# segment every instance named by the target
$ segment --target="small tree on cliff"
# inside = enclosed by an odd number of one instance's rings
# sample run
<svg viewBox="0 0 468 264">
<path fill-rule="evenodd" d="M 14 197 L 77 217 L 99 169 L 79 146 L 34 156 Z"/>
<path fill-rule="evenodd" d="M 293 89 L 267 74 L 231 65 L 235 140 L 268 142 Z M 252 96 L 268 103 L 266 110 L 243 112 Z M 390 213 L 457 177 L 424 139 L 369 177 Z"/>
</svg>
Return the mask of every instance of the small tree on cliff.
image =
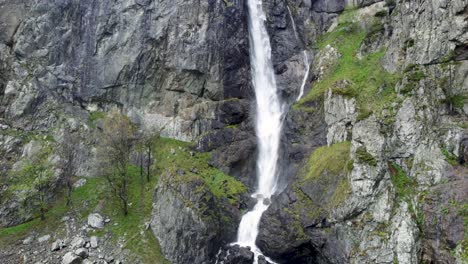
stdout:
<svg viewBox="0 0 468 264">
<path fill-rule="evenodd" d="M 129 174 L 130 156 L 136 140 L 136 128 L 127 117 L 116 110 L 112 110 L 104 120 L 100 140 L 98 151 L 102 173 L 106 179 L 110 187 L 112 194 L 118 199 L 124 214 L 128 215 L 128 204 L 129 200 L 128 191 L 130 180 Z"/>
<path fill-rule="evenodd" d="M 141 134 L 138 141 L 138 155 L 140 170 L 140 175 L 142 179 L 146 176 L 146 181 L 150 183 L 151 177 L 151 165 L 152 167 L 154 157 L 153 156 L 154 146 L 159 138 L 160 136 L 160 130 L 155 132 L 146 132 Z"/>
<path fill-rule="evenodd" d="M 20 170 L 15 172 L 14 175 L 17 182 L 14 185 L 14 191 L 18 193 L 20 199 L 27 205 L 38 210 L 39 211 L 41 220 L 45 220 L 45 215 L 48 205 L 47 195 L 52 190 L 54 183 L 54 176 L 51 163 L 48 160 L 51 150 L 48 146 L 39 153 L 30 158 L 30 159 Z"/>
<path fill-rule="evenodd" d="M 71 202 L 72 182 L 72 177 L 76 175 L 78 169 L 77 162 L 79 140 L 76 134 L 73 134 L 68 127 L 64 129 L 62 142 L 59 145 L 57 150 L 60 157 L 59 167 L 61 170 L 61 178 L 64 182 L 66 187 L 67 206 L 69 206 Z"/>
</svg>

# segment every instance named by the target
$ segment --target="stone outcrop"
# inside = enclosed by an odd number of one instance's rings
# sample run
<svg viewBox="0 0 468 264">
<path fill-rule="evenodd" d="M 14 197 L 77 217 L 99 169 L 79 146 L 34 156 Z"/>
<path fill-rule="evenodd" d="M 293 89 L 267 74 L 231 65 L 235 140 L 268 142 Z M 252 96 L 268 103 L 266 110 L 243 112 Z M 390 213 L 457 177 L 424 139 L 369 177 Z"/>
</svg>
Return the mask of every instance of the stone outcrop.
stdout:
<svg viewBox="0 0 468 264">
<path fill-rule="evenodd" d="M 171 263 L 211 263 L 220 249 L 220 245 L 228 244 L 234 240 L 241 212 L 225 199 L 216 198 L 208 188 L 201 178 L 168 171 L 161 176 L 154 194 L 153 209 L 151 223 L 152 230 L 160 242 L 162 252 Z"/>
</svg>

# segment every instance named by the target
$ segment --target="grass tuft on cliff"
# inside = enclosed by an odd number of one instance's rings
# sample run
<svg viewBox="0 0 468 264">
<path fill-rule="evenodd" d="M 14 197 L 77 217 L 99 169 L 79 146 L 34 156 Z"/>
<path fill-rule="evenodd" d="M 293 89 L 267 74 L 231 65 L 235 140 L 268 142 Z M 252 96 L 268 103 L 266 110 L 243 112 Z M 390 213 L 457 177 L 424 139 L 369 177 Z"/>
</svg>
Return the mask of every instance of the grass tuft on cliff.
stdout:
<svg viewBox="0 0 468 264">
<path fill-rule="evenodd" d="M 409 199 L 416 189 L 417 184 L 414 180 L 407 176 L 403 169 L 400 166 L 395 163 L 388 163 L 388 165 L 390 173 L 390 178 L 393 185 L 398 199 L 402 200 L 406 200 Z"/>
<path fill-rule="evenodd" d="M 161 138 L 157 143 L 155 147 L 156 151 L 155 155 L 156 161 L 156 168 L 158 173 L 162 173 L 164 169 L 171 167 L 184 171 L 188 176 L 183 178 L 191 179 L 193 177 L 201 177 L 209 189 L 217 198 L 227 198 L 231 204 L 236 204 L 239 200 L 239 196 L 247 191 L 245 185 L 228 175 L 210 165 L 211 153 L 201 153 L 189 150 L 193 144 L 166 138 Z"/>
<path fill-rule="evenodd" d="M 304 180 L 312 180 L 317 179 L 325 173 L 331 174 L 335 174 L 335 175 L 347 170 L 351 166 L 350 155 L 350 142 L 342 142 L 327 146 L 319 147 L 312 153 L 307 162 L 304 173 Z"/>
<path fill-rule="evenodd" d="M 389 73 L 382 67 L 380 62 L 385 53 L 384 50 L 368 54 L 364 54 L 361 59 L 357 56 L 363 42 L 369 37 L 376 34 L 376 27 L 381 31 L 382 27 L 379 18 L 374 18 L 369 28 L 365 29 L 359 22 L 355 22 L 354 16 L 356 11 L 352 9 L 344 12 L 340 15 L 338 25 L 333 31 L 325 34 L 321 37 L 317 44 L 317 49 L 321 50 L 330 45 L 338 50 L 341 56 L 331 73 L 313 85 L 311 91 L 298 102 L 298 106 L 303 108 L 308 102 L 316 100 L 320 98 L 339 81 L 346 80 L 351 84 L 343 91 L 338 92 L 344 96 L 351 96 L 356 98 L 359 113 L 366 113 L 362 116 L 368 116 L 373 113 L 378 114 L 392 102 L 396 100 L 396 93 L 394 89 L 395 85 L 399 79 L 397 75 Z"/>
<path fill-rule="evenodd" d="M 302 194 L 297 211 L 309 211 L 309 217 L 315 218 L 322 212 L 329 211 L 342 206 L 351 191 L 351 187 L 347 175 L 353 165 L 350 155 L 350 142 L 345 142 L 337 143 L 330 146 L 325 146 L 317 148 L 311 155 L 302 171 L 302 180 L 298 182 L 299 186 L 297 186 L 296 190 L 297 195 Z M 304 185 L 316 186 L 319 193 L 313 199 L 304 194 L 300 189 Z"/>
</svg>

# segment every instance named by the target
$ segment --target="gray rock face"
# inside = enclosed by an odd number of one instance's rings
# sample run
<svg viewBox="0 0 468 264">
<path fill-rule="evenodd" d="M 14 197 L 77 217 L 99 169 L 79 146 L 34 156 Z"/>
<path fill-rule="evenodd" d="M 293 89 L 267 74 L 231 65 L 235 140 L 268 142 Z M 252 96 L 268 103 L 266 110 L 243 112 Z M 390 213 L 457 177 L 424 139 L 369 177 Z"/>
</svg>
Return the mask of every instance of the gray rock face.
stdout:
<svg viewBox="0 0 468 264">
<path fill-rule="evenodd" d="M 463 94 L 467 91 L 466 78 L 461 72 L 466 73 L 466 63 L 457 51 L 463 48 L 466 36 L 466 21 L 460 20 L 459 16 L 466 16 L 466 1 L 451 2 L 441 1 L 434 6 L 427 5 L 419 6 L 411 2 L 397 2 L 393 5 L 379 3 L 372 5 L 374 1 L 354 1 L 346 4 L 363 7 L 355 11 L 357 21 L 365 25 L 361 19 L 366 17 L 383 16 L 383 30 L 374 36 L 367 36 L 359 49 L 358 58 L 388 47 L 383 63 L 384 68 L 407 76 L 395 87 L 398 99 L 392 106 L 393 114 L 386 109 L 358 119 L 359 105 L 351 95 L 344 96 L 330 92 L 321 99 L 310 101 L 291 111 L 290 115 L 307 117 L 293 123 L 303 123 L 321 116 L 327 124 L 320 134 L 309 131 L 300 133 L 286 123 L 285 134 L 301 142 L 311 142 L 331 145 L 343 141 L 351 141 L 350 158 L 353 164 L 345 176 L 349 181 L 349 190 L 340 192 L 349 195 L 335 208 L 326 208 L 338 183 L 332 173 L 324 173 L 319 178 L 323 180 L 310 184 L 298 175 L 309 168 L 322 168 L 323 164 L 308 164 L 306 159 L 315 148 L 310 146 L 302 149 L 296 161 L 298 165 L 295 170 L 289 170 L 288 177 L 297 176 L 284 190 L 272 199 L 272 204 L 262 219 L 257 243 L 263 252 L 279 263 L 396 263 L 419 263 L 423 261 L 437 263 L 460 263 L 461 245 L 465 239 L 456 235 L 462 233 L 460 222 L 462 211 L 455 212 L 445 209 L 445 216 L 439 213 L 442 209 L 436 205 L 452 200 L 452 209 L 463 203 L 467 195 L 453 185 L 465 186 L 466 171 L 458 165 L 464 161 L 465 133 L 461 127 L 467 117 L 464 110 L 466 99 L 455 107 L 453 103 L 444 103 L 444 99 Z M 328 76 L 340 59 L 340 55 L 335 53 L 331 44 L 316 53 L 313 69 L 317 82 Z M 400 93 L 417 70 L 411 70 L 412 64 L 418 64 L 420 77 L 415 78 L 414 89 L 408 94 Z M 405 48 L 402 32 L 419 35 L 417 41 L 408 40 Z M 347 80 L 333 80 L 330 89 L 336 91 Z M 334 17 L 329 14 L 329 21 L 321 25 L 331 25 Z M 452 81 L 429 81 L 447 78 Z M 453 251 L 451 257 L 447 253 L 447 248 Z M 397 181 L 406 179 L 404 186 Z M 432 195 L 433 191 L 439 193 L 438 198 Z M 408 16 L 396 22 L 399 16 Z M 320 6 L 332 10 L 332 6 Z M 453 195 L 448 192 L 452 185 Z M 319 141 L 325 135 L 326 141 Z M 446 29 L 451 24 L 453 29 Z"/>
<path fill-rule="evenodd" d="M 353 126 L 356 121 L 357 114 L 356 109 L 356 103 L 354 98 L 347 98 L 343 96 L 339 95 L 334 95 L 330 88 L 324 103 L 325 111 L 325 121 L 328 127 L 327 140 L 327 144 L 330 145 L 336 143 L 345 141 L 350 140 L 352 136 L 350 132 L 351 132 Z M 338 85 L 342 85 L 346 86 L 346 81 Z"/>
<path fill-rule="evenodd" d="M 464 233 L 463 216 L 460 211 L 468 201 L 468 180 L 466 176 L 468 172 L 466 168 L 460 168 L 450 180 L 448 183 L 443 184 L 434 187 L 429 190 L 429 195 L 425 198 L 423 208 L 424 218 L 423 229 L 425 233 L 422 240 L 422 261 L 444 263 L 458 263 L 455 256 L 449 251 L 455 251 L 461 240 L 462 242 Z"/>
<path fill-rule="evenodd" d="M 387 68 L 393 70 L 398 67 L 402 68 L 409 64 L 428 64 L 439 63 L 447 59 L 451 50 L 462 49 L 466 46 L 467 35 L 464 17 L 466 17 L 466 2 L 462 0 L 450 1 L 445 1 L 441 0 L 433 3 L 425 3 L 421 5 L 415 5 L 411 3 L 402 4 L 397 6 L 392 17 L 393 34 L 389 40 L 389 50 L 386 54 Z M 403 53 L 401 47 L 408 47 Z M 409 42 L 414 44 L 410 45 L 404 45 Z M 402 59 L 404 63 L 399 62 Z"/>
<path fill-rule="evenodd" d="M 272 199 L 272 205 L 263 218 L 258 243 L 266 254 L 284 263 L 415 263 L 422 261 L 451 264 L 458 258 L 439 245 L 459 252 L 462 231 L 461 218 L 455 211 L 440 213 L 450 201 L 465 202 L 465 180 L 453 177 L 467 174 L 446 161 L 465 163 L 468 159 L 467 135 L 460 125 L 466 123 L 468 104 L 456 96 L 467 94 L 468 85 L 466 0 L 428 1 L 325 0 L 279 1 L 264 0 L 263 4 L 267 17 L 266 23 L 271 39 L 273 64 L 283 99 L 290 103 L 296 98 L 303 75 L 302 51 L 307 51 L 313 64 L 306 90 L 335 70 L 341 55 L 332 43 L 316 54 L 314 47 L 319 36 L 337 25 L 337 17 L 347 7 L 358 7 L 356 20 L 382 15 L 383 29 L 366 39 L 356 55 L 358 58 L 383 49 L 385 53 L 382 63 L 385 68 L 402 76 L 395 89 L 397 98 L 391 108 L 358 120 L 359 101 L 331 92 L 325 98 L 307 102 L 303 108 L 294 108 L 286 115 L 282 145 L 280 194 Z M 118 105 L 145 129 L 163 128 L 162 135 L 187 141 L 197 141 L 197 149 L 212 153 L 212 164 L 237 177 L 252 189 L 255 184 L 255 141 L 252 108 L 253 91 L 250 82 L 249 44 L 245 1 L 141 0 L 65 1 L 0 0 L 0 174 L 5 175 L 15 166 L 34 153 L 36 142 L 23 140 L 15 134 L 41 131 L 46 133 L 66 125 L 82 130 L 90 138 L 94 129 L 88 126 L 89 112 L 104 111 Z M 239 210 L 213 196 L 200 181 L 180 178 L 181 182 L 161 181 L 155 192 L 151 228 L 160 241 L 164 255 L 173 263 L 211 263 L 220 246 L 233 241 L 240 215 Z M 328 182 L 303 183 L 295 178 L 309 155 L 317 147 L 350 140 L 350 172 L 341 174 L 323 173 Z M 3 199 L 0 208 L 0 226 L 17 224 L 33 216 L 19 217 L 17 213 L 22 204 L 14 199 Z M 92 175 L 94 139 L 87 139 L 81 147 L 79 176 Z M 418 190 L 403 198 L 395 182 L 395 164 Z M 349 181 L 346 200 L 333 208 L 328 207 L 341 180 Z M 232 263 L 251 263 L 252 254 L 245 249 L 238 249 L 231 259 Z M 414 82 L 414 89 L 404 94 L 414 63 L 424 76 Z M 104 226 L 103 217 L 92 215 L 88 224 L 96 229 Z M 70 242 L 73 250 L 87 244 L 82 237 Z M 65 255 L 68 263 L 80 262 L 81 258 L 70 252 Z M 428 192 L 428 200 L 421 201 L 417 194 L 421 191 Z M 329 89 L 340 89 L 347 85 L 345 79 Z M 97 239 L 90 238 L 90 251 L 97 247 Z M 0 188 L 1 198 L 8 186 L 2 182 Z M 295 213 L 287 210 L 297 206 L 300 210 Z M 422 207 L 425 215 L 422 223 L 420 217 Z M 34 238 L 23 241 L 33 244 Z"/>
<path fill-rule="evenodd" d="M 71 103 L 79 102 L 84 108 L 97 106 L 102 109 L 114 105 L 121 105 L 139 115 L 150 126 L 164 126 L 164 135 L 190 141 L 211 127 L 213 106 L 212 102 L 232 97 L 245 98 L 249 93 L 250 79 L 248 51 L 248 38 L 244 5 L 239 1 L 234 1 L 229 6 L 223 2 L 213 1 L 205 2 L 181 1 L 177 3 L 121 0 L 120 1 L 82 2 L 67 1 L 55 2 L 32 2 L 24 6 L 14 1 L 4 1 L 6 6 L 2 19 L 6 21 L 2 26 L 2 38 L 7 44 L 15 43 L 10 47 L 6 46 L 2 51 L 17 54 L 11 66 L 12 75 L 5 92 L 9 104 L 4 113 L 18 126 L 27 125 L 18 118 L 43 104 L 45 95 Z M 31 77 L 35 79 L 34 83 L 25 84 L 21 81 Z M 27 70 L 23 65 L 31 65 Z"/>
<path fill-rule="evenodd" d="M 27 244 L 29 244 L 33 242 L 34 241 L 34 237 L 30 236 L 31 237 L 28 237 L 21 242 L 26 245 Z"/>
<path fill-rule="evenodd" d="M 224 251 L 219 254 L 218 253 L 217 260 L 215 260 L 219 263 L 228 264 L 249 264 L 253 263 L 254 259 L 254 254 L 250 250 L 250 248 L 239 247 L 238 245 L 233 245 L 235 246 L 230 246 Z M 261 262 L 259 259 L 259 263 L 264 263 L 266 262 Z"/>
<path fill-rule="evenodd" d="M 212 263 L 220 247 L 234 240 L 237 226 L 240 216 L 240 212 L 226 201 L 217 199 L 207 188 L 201 179 L 184 179 L 189 176 L 166 173 L 161 176 L 154 194 L 154 198 L 151 226 L 154 233 L 160 242 L 162 251 L 168 260 L 175 264 L 204 263 Z"/>
</svg>

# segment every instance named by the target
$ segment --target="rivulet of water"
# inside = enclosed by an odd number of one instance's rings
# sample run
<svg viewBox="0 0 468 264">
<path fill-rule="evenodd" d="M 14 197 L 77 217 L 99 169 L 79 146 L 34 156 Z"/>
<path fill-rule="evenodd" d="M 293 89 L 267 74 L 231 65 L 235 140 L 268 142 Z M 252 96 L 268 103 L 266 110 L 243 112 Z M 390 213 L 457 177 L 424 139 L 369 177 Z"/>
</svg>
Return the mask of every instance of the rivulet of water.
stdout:
<svg viewBox="0 0 468 264">
<path fill-rule="evenodd" d="M 305 73 L 300 87 L 300 91 L 296 101 L 299 101 L 302 97 L 304 93 L 304 88 L 308 78 L 310 69 L 310 64 L 308 56 L 307 51 L 304 50 L 303 53 L 303 61 L 305 68 Z M 296 40 L 300 41 L 299 40 L 299 38 L 294 20 L 290 9 L 289 6 L 287 6 L 293 29 Z"/>
</svg>

